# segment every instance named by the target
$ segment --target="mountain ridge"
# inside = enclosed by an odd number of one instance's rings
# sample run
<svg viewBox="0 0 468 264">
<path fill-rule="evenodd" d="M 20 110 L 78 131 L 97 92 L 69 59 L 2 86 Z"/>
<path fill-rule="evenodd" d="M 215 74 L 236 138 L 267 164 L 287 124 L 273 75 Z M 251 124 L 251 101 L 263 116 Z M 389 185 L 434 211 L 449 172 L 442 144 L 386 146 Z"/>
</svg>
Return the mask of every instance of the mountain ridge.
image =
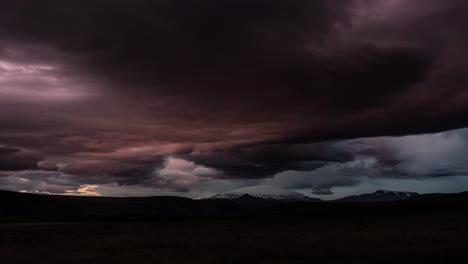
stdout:
<svg viewBox="0 0 468 264">
<path fill-rule="evenodd" d="M 404 200 L 420 196 L 420 194 L 415 192 L 394 191 L 388 190 L 378 190 L 372 193 L 367 193 L 359 195 L 353 195 L 334 200 L 334 202 L 386 202 Z"/>
<path fill-rule="evenodd" d="M 237 189 L 230 191 L 218 194 L 211 197 L 208 199 L 222 199 L 233 200 L 238 199 L 245 195 L 247 195 L 268 200 L 275 200 L 283 202 L 321 202 L 321 199 L 309 197 L 295 191 L 272 186 L 251 186 Z"/>
</svg>

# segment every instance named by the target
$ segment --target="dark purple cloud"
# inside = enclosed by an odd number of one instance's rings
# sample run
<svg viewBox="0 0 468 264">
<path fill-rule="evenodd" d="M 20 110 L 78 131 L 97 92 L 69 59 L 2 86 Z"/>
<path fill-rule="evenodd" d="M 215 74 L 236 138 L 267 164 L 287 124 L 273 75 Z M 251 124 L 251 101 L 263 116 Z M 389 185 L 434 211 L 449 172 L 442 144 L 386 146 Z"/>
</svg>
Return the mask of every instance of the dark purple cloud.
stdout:
<svg viewBox="0 0 468 264">
<path fill-rule="evenodd" d="M 27 151 L 15 148 L 5 147 L 0 145 L 0 168 L 3 170 L 21 170 L 34 169 L 38 168 L 37 163 L 43 158 L 37 154 L 31 151 Z"/>
<path fill-rule="evenodd" d="M 167 190 L 188 191 L 198 182 L 215 178 L 255 179 L 266 178 L 288 171 L 308 172 L 334 164 L 346 164 L 357 161 L 359 155 L 369 155 L 398 174 L 408 174 L 410 165 L 402 165 L 403 160 L 417 160 L 393 155 L 392 149 L 382 146 L 361 150 L 336 147 L 339 140 L 365 137 L 430 133 L 468 126 L 468 93 L 466 88 L 468 67 L 466 20 L 468 5 L 462 0 L 438 1 L 359 0 L 347 1 L 180 0 L 94 1 L 8 1 L 0 3 L 0 171 L 45 170 L 92 180 L 97 177 L 106 184 L 155 186 Z M 164 169 L 169 158 L 181 159 L 215 174 L 209 176 L 185 171 Z M 322 175 L 320 184 L 309 184 L 316 192 L 327 193 L 335 184 L 330 176 Z"/>
</svg>

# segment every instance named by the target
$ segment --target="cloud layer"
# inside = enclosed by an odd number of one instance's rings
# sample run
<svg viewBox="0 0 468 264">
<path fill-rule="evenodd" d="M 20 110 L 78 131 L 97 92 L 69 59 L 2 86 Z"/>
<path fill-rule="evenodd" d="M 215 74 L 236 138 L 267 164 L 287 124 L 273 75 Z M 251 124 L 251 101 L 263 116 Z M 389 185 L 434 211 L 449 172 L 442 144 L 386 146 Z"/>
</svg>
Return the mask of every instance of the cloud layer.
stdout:
<svg viewBox="0 0 468 264">
<path fill-rule="evenodd" d="M 468 111 L 467 73 L 468 69 L 466 18 L 468 6 L 463 0 L 436 1 L 432 0 L 398 1 L 376 0 L 327 1 L 233 0 L 167 0 L 23 1 L 5 0 L 0 8 L 0 171 L 11 176 L 1 179 L 9 189 L 27 190 L 77 190 L 86 185 L 152 188 L 162 191 L 190 192 L 207 181 L 232 180 L 269 182 L 288 188 L 309 188 L 317 193 L 328 194 L 333 187 L 355 185 L 359 180 L 356 174 L 371 177 L 428 177 L 466 174 L 464 155 L 466 147 L 464 129 L 440 134 L 426 134 L 466 127 Z M 66 175 L 74 183 L 57 189 L 48 189 L 23 173 L 35 171 L 46 179 Z M 33 182 L 27 189 L 17 176 Z M 409 134 L 416 135 L 408 137 L 389 137 Z"/>
</svg>

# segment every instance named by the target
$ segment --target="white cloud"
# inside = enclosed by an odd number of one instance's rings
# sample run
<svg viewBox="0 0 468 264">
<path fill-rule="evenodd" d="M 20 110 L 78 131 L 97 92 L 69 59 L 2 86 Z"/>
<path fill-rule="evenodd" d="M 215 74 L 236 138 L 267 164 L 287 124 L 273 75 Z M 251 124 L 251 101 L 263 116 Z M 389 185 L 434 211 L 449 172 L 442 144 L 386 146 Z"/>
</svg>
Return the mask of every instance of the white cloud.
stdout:
<svg viewBox="0 0 468 264">
<path fill-rule="evenodd" d="M 366 157 L 364 158 L 360 158 L 350 162 L 342 163 L 333 163 L 311 171 L 286 171 L 276 174 L 273 178 L 264 180 L 264 184 L 279 186 L 284 188 L 297 189 L 306 189 L 321 190 L 322 192 L 326 189 L 336 186 L 346 186 L 355 185 L 359 182 L 358 177 L 380 174 L 379 171 L 375 169 L 376 160 L 371 157 Z"/>
<path fill-rule="evenodd" d="M 433 134 L 428 134 L 397 137 L 389 137 L 367 138 L 342 142 L 343 147 L 355 153 L 359 154 L 372 156 L 378 159 L 382 166 L 386 166 L 394 172 L 400 174 L 407 176 L 435 176 L 468 174 L 468 129 L 463 129 Z"/>
<path fill-rule="evenodd" d="M 217 170 L 200 165 L 197 165 L 193 162 L 187 161 L 183 159 L 172 157 L 168 157 L 165 162 L 163 168 L 156 169 L 153 173 L 152 184 L 165 190 L 188 191 L 196 185 L 200 181 L 213 179 L 222 174 Z"/>
</svg>

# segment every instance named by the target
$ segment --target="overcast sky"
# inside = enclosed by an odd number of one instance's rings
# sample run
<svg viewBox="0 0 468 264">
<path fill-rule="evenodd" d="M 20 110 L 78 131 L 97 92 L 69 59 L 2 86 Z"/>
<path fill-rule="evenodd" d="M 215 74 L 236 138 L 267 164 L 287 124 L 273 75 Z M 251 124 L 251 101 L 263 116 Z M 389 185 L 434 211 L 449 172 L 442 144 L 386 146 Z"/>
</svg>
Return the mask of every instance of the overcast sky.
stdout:
<svg viewBox="0 0 468 264">
<path fill-rule="evenodd" d="M 30 0 L 3 0 L 0 6 L 0 189 L 30 192 L 123 196 L 170 195 L 205 197 L 215 193 L 252 185 L 272 185 L 294 190 L 325 199 L 380 189 L 393 189 L 424 192 L 452 192 L 468 190 L 468 129 L 468 68 L 468 27 L 468 3 L 463 0 L 360 0 L 338 1 L 314 0 L 96 0 L 92 1 Z"/>
</svg>

